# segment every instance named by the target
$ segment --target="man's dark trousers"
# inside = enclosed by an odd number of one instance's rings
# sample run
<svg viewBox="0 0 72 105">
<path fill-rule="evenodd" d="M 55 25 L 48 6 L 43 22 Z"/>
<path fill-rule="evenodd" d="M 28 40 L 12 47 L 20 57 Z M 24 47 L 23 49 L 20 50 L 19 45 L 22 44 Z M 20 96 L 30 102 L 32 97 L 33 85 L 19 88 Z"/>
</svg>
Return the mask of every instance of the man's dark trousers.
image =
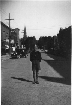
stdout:
<svg viewBox="0 0 72 105">
<path fill-rule="evenodd" d="M 38 75 L 40 68 L 40 62 L 38 60 L 34 60 L 32 63 L 32 67 L 33 73 L 34 82 L 38 82 Z"/>
</svg>

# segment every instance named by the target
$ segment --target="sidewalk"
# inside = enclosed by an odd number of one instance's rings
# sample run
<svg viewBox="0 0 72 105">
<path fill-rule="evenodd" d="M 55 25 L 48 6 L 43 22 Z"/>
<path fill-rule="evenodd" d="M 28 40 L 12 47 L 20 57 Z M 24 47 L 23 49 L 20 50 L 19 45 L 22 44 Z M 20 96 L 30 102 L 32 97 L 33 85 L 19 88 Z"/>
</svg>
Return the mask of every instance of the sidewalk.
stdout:
<svg viewBox="0 0 72 105">
<path fill-rule="evenodd" d="M 7 55 L 2 55 L 1 57 L 1 61 L 2 61 L 6 60 L 10 58 L 9 54 L 5 54 Z"/>
</svg>

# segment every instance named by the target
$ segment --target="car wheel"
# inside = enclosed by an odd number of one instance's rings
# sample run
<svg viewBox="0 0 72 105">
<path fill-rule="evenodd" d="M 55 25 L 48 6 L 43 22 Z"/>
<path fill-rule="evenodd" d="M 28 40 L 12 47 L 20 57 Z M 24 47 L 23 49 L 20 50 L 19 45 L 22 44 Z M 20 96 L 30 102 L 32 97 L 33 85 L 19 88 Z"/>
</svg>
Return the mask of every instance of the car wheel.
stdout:
<svg viewBox="0 0 72 105">
<path fill-rule="evenodd" d="M 17 54 L 17 60 L 19 58 Z"/>
</svg>

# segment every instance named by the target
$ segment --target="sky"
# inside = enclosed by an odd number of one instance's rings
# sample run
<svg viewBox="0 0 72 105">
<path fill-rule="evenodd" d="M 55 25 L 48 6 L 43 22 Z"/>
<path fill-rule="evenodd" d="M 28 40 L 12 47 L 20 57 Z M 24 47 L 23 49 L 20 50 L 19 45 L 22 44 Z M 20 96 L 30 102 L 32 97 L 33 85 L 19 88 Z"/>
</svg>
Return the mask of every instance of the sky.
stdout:
<svg viewBox="0 0 72 105">
<path fill-rule="evenodd" d="M 10 24 L 11 28 L 19 28 L 20 30 L 19 37 L 22 38 L 23 36 L 22 30 L 24 30 L 25 25 L 26 27 L 27 36 L 35 36 L 37 40 L 38 40 L 40 36 L 52 36 L 57 35 L 58 32 L 59 34 L 59 30 L 61 26 L 63 28 L 71 26 L 71 1 L 69 0 L 44 0 L 46 1 L 42 0 L 33 0 L 35 1 L 27 0 L 8 0 L 6 1 L 2 0 L 0 4 L 1 4 L 0 8 L 1 14 L 1 21 L 3 21 L 7 26 L 9 23 L 9 21 L 4 19 L 8 19 L 9 17 L 9 12 L 10 14 L 10 18 L 15 20 L 11 20 Z"/>
</svg>

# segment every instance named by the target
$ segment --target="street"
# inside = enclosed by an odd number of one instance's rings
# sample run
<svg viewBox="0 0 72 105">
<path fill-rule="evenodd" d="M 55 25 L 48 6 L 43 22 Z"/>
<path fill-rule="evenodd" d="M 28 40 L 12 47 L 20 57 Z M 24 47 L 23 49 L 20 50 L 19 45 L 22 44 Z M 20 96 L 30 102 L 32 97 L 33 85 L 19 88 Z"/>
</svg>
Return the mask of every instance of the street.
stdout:
<svg viewBox="0 0 72 105">
<path fill-rule="evenodd" d="M 60 62 L 59 60 L 58 62 L 59 57 L 54 57 L 50 55 L 48 55 L 43 52 L 41 54 L 42 58 L 41 65 L 41 70 L 39 72 L 39 84 L 32 84 L 33 79 L 31 63 L 29 59 L 30 59 L 30 54 L 28 54 L 27 58 L 13 59 L 8 59 L 4 61 L 1 62 L 1 102 L 2 100 L 1 105 L 71 105 L 71 87 L 69 78 L 70 72 L 70 70 L 68 73 L 69 67 L 67 66 L 68 62 L 67 61 L 65 66 L 64 64 L 64 60 L 60 58 Z M 56 58 L 56 60 L 54 59 Z M 64 73 L 63 71 L 64 69 Z M 65 71 L 66 69 L 66 73 Z"/>
</svg>

